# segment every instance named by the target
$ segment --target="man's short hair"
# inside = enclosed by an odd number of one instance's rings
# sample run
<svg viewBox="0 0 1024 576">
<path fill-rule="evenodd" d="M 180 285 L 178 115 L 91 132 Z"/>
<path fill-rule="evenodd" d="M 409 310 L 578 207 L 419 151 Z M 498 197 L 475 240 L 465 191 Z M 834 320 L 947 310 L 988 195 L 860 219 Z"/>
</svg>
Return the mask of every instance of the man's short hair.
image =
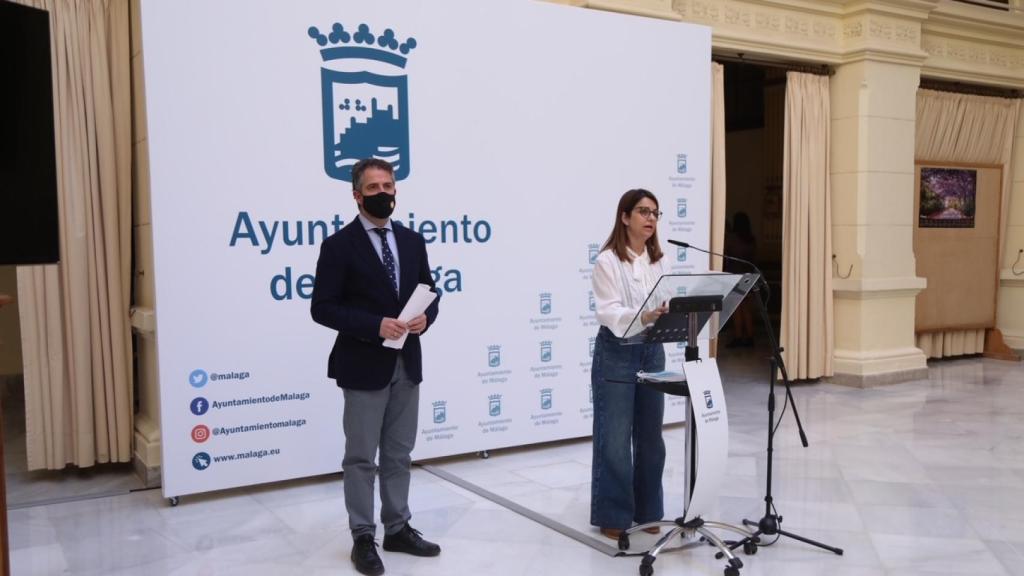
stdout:
<svg viewBox="0 0 1024 576">
<path fill-rule="evenodd" d="M 351 171 L 353 190 L 358 191 L 361 187 L 362 176 L 367 169 L 373 168 L 385 171 L 393 176 L 394 172 L 393 166 L 387 161 L 375 158 L 367 158 L 359 161 L 353 166 Z"/>
</svg>

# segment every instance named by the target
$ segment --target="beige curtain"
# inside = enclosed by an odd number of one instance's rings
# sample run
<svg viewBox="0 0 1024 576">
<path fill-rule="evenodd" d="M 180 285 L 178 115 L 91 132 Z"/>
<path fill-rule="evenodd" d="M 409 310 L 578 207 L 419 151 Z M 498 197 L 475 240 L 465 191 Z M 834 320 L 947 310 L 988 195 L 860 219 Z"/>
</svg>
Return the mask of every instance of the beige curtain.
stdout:
<svg viewBox="0 0 1024 576">
<path fill-rule="evenodd" d="M 780 341 L 789 375 L 792 379 L 810 379 L 833 375 L 832 358 L 834 348 L 832 282 L 830 263 L 831 254 L 830 161 L 830 110 L 829 77 L 788 71 L 787 75 L 784 141 L 783 197 L 783 245 L 782 264 L 783 286 Z"/>
<path fill-rule="evenodd" d="M 129 320 L 131 257 L 131 129 L 129 16 L 128 0 L 18 0 L 22 3 L 49 11 L 53 74 L 61 262 L 57 265 L 19 268 L 18 281 L 25 375 L 28 469 L 59 469 L 71 464 L 82 467 L 108 462 L 131 461 L 132 419 L 131 342 Z"/>
<path fill-rule="evenodd" d="M 724 77 L 724 66 L 712 61 L 711 68 L 712 102 L 711 125 L 711 200 L 710 216 L 711 220 L 710 239 L 710 251 L 721 254 L 724 250 L 724 244 L 726 209 L 726 171 Z M 722 257 L 710 256 L 709 266 L 711 270 L 722 271 Z M 715 337 L 711 342 L 710 356 L 717 357 L 719 338 Z M 716 318 L 712 329 L 716 335 L 720 329 Z"/>
<path fill-rule="evenodd" d="M 1012 180 L 1010 171 L 1017 118 L 1020 110 L 1020 100 L 951 93 L 920 89 L 917 96 L 915 159 L 932 162 L 995 164 L 1002 165 L 1002 182 L 999 231 L 1000 237 L 997 262 L 1002 262 Z M 984 349 L 985 329 L 964 331 L 962 330 L 917 334 L 917 345 L 929 357 L 945 357 L 981 353 Z"/>
<path fill-rule="evenodd" d="M 710 251 L 722 254 L 724 248 L 726 209 L 726 166 L 724 80 L 724 66 L 718 63 L 712 62 L 712 99 L 711 154 L 712 158 L 711 175 L 711 226 Z M 722 257 L 712 256 L 710 262 L 710 269 L 722 271 Z"/>
</svg>

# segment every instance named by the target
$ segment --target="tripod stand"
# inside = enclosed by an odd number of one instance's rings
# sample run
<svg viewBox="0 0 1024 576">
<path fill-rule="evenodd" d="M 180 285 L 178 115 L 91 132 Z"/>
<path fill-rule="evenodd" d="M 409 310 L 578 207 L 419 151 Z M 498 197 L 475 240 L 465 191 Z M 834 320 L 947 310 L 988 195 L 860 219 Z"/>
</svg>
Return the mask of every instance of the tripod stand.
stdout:
<svg viewBox="0 0 1024 576">
<path fill-rule="evenodd" d="M 743 519 L 744 526 L 756 527 L 756 532 L 738 541 L 729 543 L 729 548 L 733 549 L 742 546 L 744 551 L 749 554 L 755 553 L 761 536 L 784 536 L 842 555 L 843 550 L 781 529 L 782 516 L 777 514 L 772 497 L 773 451 L 773 441 L 775 433 L 775 393 L 776 375 L 780 371 L 785 387 L 787 402 L 791 405 L 798 428 L 802 445 L 807 448 L 808 444 L 792 394 L 789 380 L 785 365 L 781 355 L 782 349 L 776 341 L 771 323 L 768 316 L 766 303 L 761 296 L 760 286 L 755 286 L 752 291 L 757 294 L 760 314 L 765 328 L 771 349 L 770 365 L 771 369 L 768 403 L 768 419 L 767 468 L 765 506 L 765 515 L 758 521 Z M 719 552 L 716 557 L 721 557 Z"/>
</svg>

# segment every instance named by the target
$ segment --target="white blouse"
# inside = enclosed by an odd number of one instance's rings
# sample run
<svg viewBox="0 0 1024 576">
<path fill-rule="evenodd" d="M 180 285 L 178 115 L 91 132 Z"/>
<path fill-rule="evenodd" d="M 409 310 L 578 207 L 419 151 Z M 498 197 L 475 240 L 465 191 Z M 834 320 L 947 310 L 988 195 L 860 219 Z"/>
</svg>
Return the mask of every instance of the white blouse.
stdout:
<svg viewBox="0 0 1024 576">
<path fill-rule="evenodd" d="M 664 273 L 663 258 L 655 263 L 651 262 L 646 248 L 639 256 L 627 247 L 628 254 L 633 258 L 633 262 L 622 262 L 611 249 L 604 249 L 597 257 L 593 272 L 592 282 L 595 300 L 596 317 L 600 324 L 609 328 L 615 336 L 622 338 L 635 335 L 645 327 L 639 322 L 626 333 L 648 295 Z M 660 302 L 653 300 L 644 308 L 648 310 L 657 308 Z"/>
</svg>

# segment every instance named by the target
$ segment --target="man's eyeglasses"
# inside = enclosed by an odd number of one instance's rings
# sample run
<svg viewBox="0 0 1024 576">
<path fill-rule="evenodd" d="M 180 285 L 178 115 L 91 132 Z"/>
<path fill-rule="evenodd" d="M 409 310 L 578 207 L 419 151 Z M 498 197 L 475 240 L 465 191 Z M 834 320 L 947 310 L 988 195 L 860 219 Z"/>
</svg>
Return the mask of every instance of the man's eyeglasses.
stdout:
<svg viewBox="0 0 1024 576">
<path fill-rule="evenodd" d="M 652 217 L 657 221 L 663 214 L 663 212 L 647 207 L 638 207 L 633 210 L 635 211 L 645 218 L 654 216 Z"/>
</svg>

